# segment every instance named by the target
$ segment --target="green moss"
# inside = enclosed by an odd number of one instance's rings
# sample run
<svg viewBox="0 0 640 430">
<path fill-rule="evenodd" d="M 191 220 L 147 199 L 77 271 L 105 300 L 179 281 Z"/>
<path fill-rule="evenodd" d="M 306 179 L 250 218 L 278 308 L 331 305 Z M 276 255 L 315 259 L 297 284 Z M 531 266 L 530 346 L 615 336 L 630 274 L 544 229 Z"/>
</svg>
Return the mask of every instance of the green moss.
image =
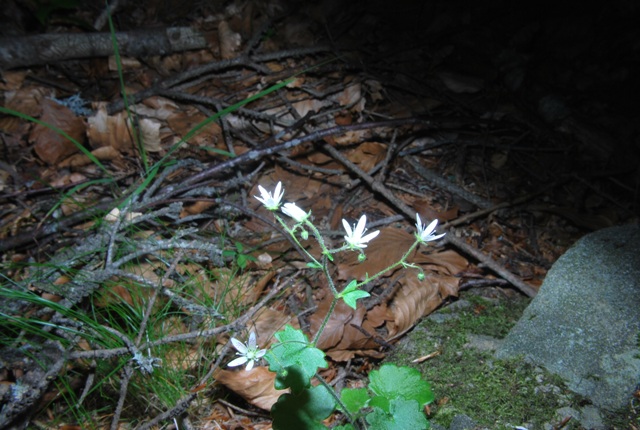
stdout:
<svg viewBox="0 0 640 430">
<path fill-rule="evenodd" d="M 503 338 L 517 321 L 528 303 L 527 299 L 492 301 L 468 293 L 464 298 L 470 303 L 467 307 L 453 312 L 457 317 L 438 323 L 426 319 L 413 331 L 405 345 L 399 347 L 388 359 L 399 365 L 410 365 L 421 371 L 425 379 L 431 383 L 436 398 L 431 417 L 433 421 L 447 427 L 455 415 L 463 413 L 471 417 L 481 426 L 493 429 L 511 429 L 517 425 L 524 425 L 531 429 L 541 429 L 544 423 L 553 421 L 556 409 L 578 402 L 558 378 L 520 360 L 497 360 L 491 352 L 480 351 L 467 345 L 472 334 Z M 418 356 L 428 354 L 440 349 L 441 354 L 421 364 L 415 365 L 410 362 Z M 565 429 L 578 429 L 575 423 L 570 423 Z"/>
</svg>

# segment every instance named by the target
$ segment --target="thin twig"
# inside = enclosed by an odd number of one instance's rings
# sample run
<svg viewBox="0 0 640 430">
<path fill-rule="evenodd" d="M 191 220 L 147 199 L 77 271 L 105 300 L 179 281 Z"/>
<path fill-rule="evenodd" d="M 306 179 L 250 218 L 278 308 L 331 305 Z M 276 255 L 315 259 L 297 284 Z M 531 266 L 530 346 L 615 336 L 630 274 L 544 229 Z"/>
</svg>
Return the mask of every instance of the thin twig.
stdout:
<svg viewBox="0 0 640 430">
<path fill-rule="evenodd" d="M 464 253 L 470 255 L 487 267 L 508 281 L 515 287 L 528 296 L 533 297 L 536 295 L 537 291 L 514 275 L 496 262 L 490 257 L 485 255 L 481 252 L 456 237 L 455 232 L 451 231 L 444 238 L 445 242 L 450 244 L 457 248 Z M 373 190 L 379 193 L 395 206 L 410 219 L 414 219 L 415 211 L 407 206 L 405 203 L 395 197 L 384 185 L 376 180 L 342 155 L 337 149 L 328 144 L 324 144 L 322 148 L 346 166 L 354 173 L 364 180 Z"/>
</svg>

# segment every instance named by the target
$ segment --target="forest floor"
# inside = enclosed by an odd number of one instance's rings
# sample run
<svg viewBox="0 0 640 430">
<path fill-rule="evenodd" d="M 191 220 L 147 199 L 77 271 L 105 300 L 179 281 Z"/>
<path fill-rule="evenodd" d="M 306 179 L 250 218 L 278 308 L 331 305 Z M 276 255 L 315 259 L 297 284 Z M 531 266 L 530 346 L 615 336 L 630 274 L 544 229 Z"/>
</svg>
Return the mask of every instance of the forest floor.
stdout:
<svg viewBox="0 0 640 430">
<path fill-rule="evenodd" d="M 363 287 L 370 295 L 355 308 L 338 306 L 316 346 L 326 352 L 330 366 L 320 373 L 335 388 L 357 386 L 426 315 L 455 301 L 462 289 L 497 288 L 521 297 L 533 297 L 551 266 L 581 235 L 603 228 L 638 221 L 640 194 L 638 104 L 639 81 L 632 71 L 639 52 L 635 10 L 582 8 L 580 15 L 568 10 L 557 21 L 533 7 L 496 1 L 471 11 L 453 2 L 341 2 L 177 1 L 114 2 L 112 36 L 103 2 L 41 3 L 10 0 L 1 14 L 0 208 L 1 302 L 0 424 L 44 428 L 271 428 L 268 411 L 280 394 L 273 387 L 274 376 L 263 365 L 247 371 L 229 368 L 231 336 L 245 340 L 252 331 L 263 348 L 286 323 L 314 336 L 331 305 L 330 282 L 307 265 L 305 255 L 320 256 L 321 248 L 312 240 L 294 240 L 255 197 L 281 183 L 285 199 L 306 211 L 330 247 L 344 244 L 343 219 L 351 226 L 366 213 L 367 229 L 381 233 L 367 245 L 364 263 L 353 252 L 341 254 L 327 272 L 338 285 L 363 280 L 400 260 L 413 242 L 417 212 L 426 224 L 437 218 L 443 238 L 413 252 L 407 261 L 414 266 L 388 271 Z M 119 52 L 95 56 L 100 44 Z"/>
</svg>

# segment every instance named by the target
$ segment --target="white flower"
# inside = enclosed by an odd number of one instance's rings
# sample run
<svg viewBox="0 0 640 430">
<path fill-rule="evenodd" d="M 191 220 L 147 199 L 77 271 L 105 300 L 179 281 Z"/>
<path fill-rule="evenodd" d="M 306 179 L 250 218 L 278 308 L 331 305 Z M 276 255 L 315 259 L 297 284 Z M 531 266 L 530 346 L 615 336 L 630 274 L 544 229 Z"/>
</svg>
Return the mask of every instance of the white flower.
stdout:
<svg viewBox="0 0 640 430">
<path fill-rule="evenodd" d="M 437 235 L 434 234 L 438 223 L 437 219 L 433 220 L 427 227 L 422 222 L 420 217 L 418 213 L 416 213 L 416 217 L 417 221 L 416 225 L 417 229 L 417 238 L 422 242 L 434 241 L 444 236 L 446 233 L 441 234 Z"/>
<path fill-rule="evenodd" d="M 310 215 L 296 205 L 295 203 L 285 203 L 282 208 L 282 212 L 291 217 L 298 222 L 303 222 Z"/>
<path fill-rule="evenodd" d="M 356 226 L 355 224 L 353 230 L 346 220 L 342 220 L 343 225 L 347 233 L 344 237 L 346 241 L 352 249 L 359 248 L 365 248 L 367 243 L 378 235 L 381 231 L 376 231 L 368 234 L 365 236 L 362 235 L 368 230 L 365 228 L 366 222 L 366 215 L 362 215 Z"/>
<path fill-rule="evenodd" d="M 234 338 L 231 338 L 231 342 L 238 352 L 235 354 L 241 356 L 228 363 L 229 367 L 241 366 L 247 362 L 246 371 L 250 371 L 257 362 L 264 356 L 267 351 L 266 349 L 261 349 L 259 350 L 256 344 L 256 336 L 253 330 L 250 334 L 247 344 L 245 344 Z"/>
<path fill-rule="evenodd" d="M 258 187 L 262 197 L 254 196 L 254 197 L 263 203 L 264 206 L 269 210 L 276 211 L 280 205 L 280 201 L 282 198 L 285 190 L 281 190 L 282 186 L 280 180 L 277 184 L 273 194 L 272 194 L 260 185 Z"/>
</svg>

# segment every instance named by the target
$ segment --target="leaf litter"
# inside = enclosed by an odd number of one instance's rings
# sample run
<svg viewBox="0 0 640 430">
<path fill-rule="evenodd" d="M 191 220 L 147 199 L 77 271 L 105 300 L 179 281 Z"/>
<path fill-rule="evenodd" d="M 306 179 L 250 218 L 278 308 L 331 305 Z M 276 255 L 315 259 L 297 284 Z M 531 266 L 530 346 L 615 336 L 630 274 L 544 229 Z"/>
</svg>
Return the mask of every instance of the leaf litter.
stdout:
<svg viewBox="0 0 640 430">
<path fill-rule="evenodd" d="M 521 138 L 528 145 L 539 145 L 534 121 L 511 119 L 502 123 L 477 118 L 498 118 L 498 114 L 467 95 L 492 94 L 491 80 L 454 70 L 423 75 L 426 85 L 416 89 L 398 76 L 392 86 L 382 70 L 379 77 L 348 68 L 315 66 L 333 58 L 324 50 L 249 61 L 208 73 L 181 87 L 161 88 L 170 78 L 219 60 L 238 60 L 260 18 L 242 2 L 231 2 L 244 13 L 244 21 L 221 19 L 211 11 L 204 21 L 215 22 L 216 49 L 123 63 L 128 89 L 133 96 L 150 87 L 156 92 L 139 98 L 130 106 L 136 120 L 132 123 L 122 109 L 113 109 L 122 100 L 105 86 L 86 94 L 94 112 L 85 119 L 50 98 L 77 93 L 91 72 L 113 85 L 113 61 L 74 70 L 70 88 L 60 90 L 26 77 L 51 75 L 58 89 L 70 72 L 63 64 L 47 69 L 4 71 L 1 84 L 4 106 L 56 126 L 86 147 L 116 178 L 117 188 L 90 186 L 63 203 L 60 217 L 79 221 L 58 227 L 63 233 L 35 244 L 30 241 L 8 247 L 3 262 L 13 282 L 30 279 L 28 273 L 11 265 L 34 260 L 46 264 L 52 255 L 70 266 L 56 274 L 59 283 L 72 284 L 82 270 L 90 272 L 106 258 L 104 250 L 96 248 L 86 261 L 60 257 L 65 250 L 92 235 L 99 223 L 82 215 L 87 206 L 110 200 L 109 212 L 128 189 L 139 186 L 142 153 L 157 162 L 172 149 L 172 160 L 196 159 L 197 163 L 177 164 L 134 209 L 140 215 L 180 201 L 181 207 L 141 221 L 145 234 L 118 230 L 112 235 L 119 242 L 127 235 L 147 253 L 112 272 L 103 272 L 103 281 L 112 280 L 111 294 L 97 308 L 146 303 L 157 288 L 165 289 L 155 308 L 172 304 L 179 315 L 166 318 L 167 335 L 187 334 L 217 327 L 217 316 L 202 318 L 202 308 L 235 309 L 232 319 L 256 304 L 284 278 L 299 276 L 295 284 L 244 322 L 248 330 L 254 329 L 263 348 L 271 343 L 275 332 L 287 325 L 306 328 L 311 338 L 329 307 L 327 283 L 311 271 L 298 276 L 304 264 L 292 243 L 262 219 L 268 215 L 251 197 L 258 194 L 257 185 L 269 186 L 282 181 L 289 199 L 308 212 L 337 247 L 343 242 L 340 219 L 357 220 L 365 211 L 370 221 L 383 220 L 379 236 L 367 245 L 367 260 L 359 264 L 355 253 L 339 258 L 332 272 L 345 285 L 352 279 L 362 280 L 398 260 L 413 241 L 413 220 L 383 221 L 400 213 L 396 203 L 380 196 L 340 160 L 319 149 L 318 141 L 340 149 L 344 157 L 393 191 L 399 201 L 419 212 L 426 221 L 455 222 L 460 216 L 473 214 L 477 207 L 454 192 L 420 179 L 403 159 L 410 156 L 426 167 L 493 204 L 518 198 L 522 188 L 534 193 L 541 175 L 557 176 L 557 170 L 547 166 L 544 151 L 539 152 L 539 172 L 523 172 L 522 165 L 534 158 L 529 148 L 504 144 Z M 337 368 L 368 369 L 423 317 L 457 297 L 460 286 L 482 277 L 490 280 L 494 277 L 461 251 L 445 244 L 419 248 L 409 260 L 426 273 L 422 281 L 412 269 L 392 270 L 366 289 L 373 295 L 354 310 L 340 303 L 318 344 L 332 360 L 328 375 L 338 376 Z M 476 218 L 449 232 L 484 252 L 534 286 L 539 286 L 549 266 L 584 229 L 600 228 L 630 217 L 627 203 L 612 212 L 608 202 L 620 202 L 621 190 L 590 177 L 583 170 L 576 173 L 588 179 L 570 181 L 516 209 L 507 207 Z M 0 187 L 3 193 L 0 237 L 9 245 L 21 232 L 38 233 L 40 226 L 58 222 L 43 216 L 65 190 L 104 175 L 78 147 L 46 127 L 6 115 L 0 121 L 7 146 Z M 258 408 L 268 410 L 280 395 L 273 387 L 273 375 L 262 366 L 248 373 L 217 368 L 212 378 Z M 184 182 L 213 166 L 273 144 L 272 135 L 283 141 L 335 127 L 336 131 L 197 183 L 194 191 L 179 189 Z M 256 257 L 240 272 L 232 260 L 214 263 L 204 256 L 202 237 L 230 246 L 225 237 L 242 242 L 248 255 Z M 274 95 L 262 97 L 210 124 L 176 148 L 172 148 L 209 116 L 303 70 L 308 71 Z M 197 229 L 186 249 L 192 259 L 178 258 L 171 269 L 172 254 L 158 247 L 181 227 Z M 406 117 L 428 113 L 434 121 L 427 126 L 407 125 L 357 129 L 351 127 L 383 117 Z M 184 355 L 166 356 L 166 366 L 178 368 L 182 359 L 193 373 L 201 366 L 219 366 L 198 352 L 203 343 L 195 343 Z M 292 20 L 285 20 L 272 38 L 263 40 L 262 55 L 292 49 L 282 34 L 301 31 Z M 63 299 L 40 278 L 28 288 L 43 297 Z M 446 46 L 432 60 L 454 69 L 457 65 Z M 232 422 L 233 414 L 216 406 L 213 398 L 210 412 L 218 420 Z M 213 335 L 217 354 L 230 337 L 231 327 Z M 345 37 L 364 40 L 360 26 L 354 26 Z M 453 119 L 449 112 L 474 111 L 470 118 Z M 581 195 L 601 193 L 604 198 L 581 201 Z M 566 150 L 558 138 L 547 150 Z M 138 222 L 131 217 L 123 219 L 127 229 Z M 141 135 L 143 146 L 135 147 L 134 133 Z M 77 349 L 100 348 L 83 341 Z M 422 62 L 415 52 L 408 55 L 415 64 Z M 313 245 L 302 243 L 312 254 L 319 255 Z M 55 403 L 47 409 L 51 415 L 59 411 Z M 308 114 L 304 127 L 293 125 Z M 2 381 L 16 386 L 15 376 Z M 258 419 L 243 426 L 265 424 Z M 6 375 L 19 372 L 15 366 Z M 176 405 L 157 406 L 168 410 Z"/>
</svg>

